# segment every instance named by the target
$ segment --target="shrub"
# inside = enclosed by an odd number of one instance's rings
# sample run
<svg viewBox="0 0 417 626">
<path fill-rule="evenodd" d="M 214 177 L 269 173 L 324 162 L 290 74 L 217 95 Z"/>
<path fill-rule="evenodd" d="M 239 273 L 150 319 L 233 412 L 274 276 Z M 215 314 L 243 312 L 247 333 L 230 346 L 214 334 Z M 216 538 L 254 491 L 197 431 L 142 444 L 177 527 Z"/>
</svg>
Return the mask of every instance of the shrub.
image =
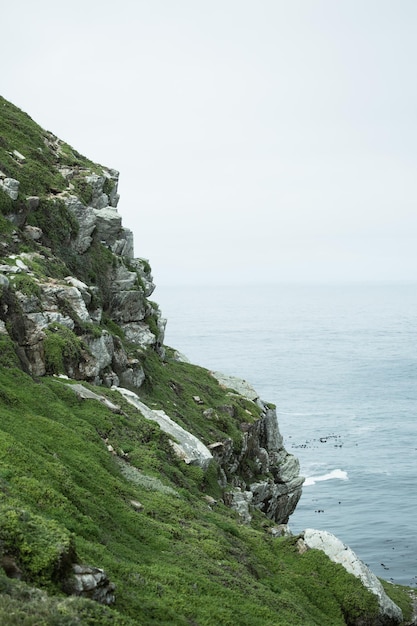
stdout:
<svg viewBox="0 0 417 626">
<path fill-rule="evenodd" d="M 45 361 L 47 373 L 52 374 L 61 374 L 66 372 L 68 368 L 78 363 L 81 357 L 82 345 L 82 341 L 68 328 L 61 324 L 55 323 L 50 326 L 46 333 L 46 337 L 44 341 Z"/>
<path fill-rule="evenodd" d="M 19 367 L 19 360 L 17 356 L 13 342 L 9 335 L 0 334 L 0 366 L 10 368 Z"/>
<path fill-rule="evenodd" d="M 23 509 L 17 508 L 3 504 L 0 508 L 0 543 L 3 554 L 12 556 L 22 569 L 26 579 L 39 584 L 50 585 L 51 581 L 56 582 L 67 574 L 71 563 L 75 558 L 75 551 L 72 537 L 69 532 L 55 521 L 47 519 Z"/>
</svg>

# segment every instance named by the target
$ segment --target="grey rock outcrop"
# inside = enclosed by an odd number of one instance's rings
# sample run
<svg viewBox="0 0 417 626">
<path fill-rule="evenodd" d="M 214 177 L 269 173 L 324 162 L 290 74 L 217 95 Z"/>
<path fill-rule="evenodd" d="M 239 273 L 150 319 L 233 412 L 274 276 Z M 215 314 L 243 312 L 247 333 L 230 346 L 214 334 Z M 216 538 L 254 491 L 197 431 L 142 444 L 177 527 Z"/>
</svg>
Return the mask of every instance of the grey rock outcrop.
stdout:
<svg viewBox="0 0 417 626">
<path fill-rule="evenodd" d="M 115 601 L 115 585 L 109 581 L 107 574 L 100 568 L 77 564 L 72 565 L 73 575 L 70 581 L 68 581 L 65 589 L 67 593 L 78 596 L 90 599 L 104 605 L 112 605 Z"/>
<path fill-rule="evenodd" d="M 123 227 L 116 207 L 119 197 L 117 193 L 118 171 L 103 169 L 103 175 L 86 172 L 81 175 L 78 168 L 65 167 L 61 172 L 69 182 L 81 177 L 91 189 L 91 200 L 88 206 L 73 191 L 60 196 L 78 226 L 69 246 L 77 255 L 87 255 L 94 244 L 106 249 L 106 267 L 97 265 L 100 287 L 70 275 L 66 279 L 42 277 L 31 268 L 49 262 L 44 250 L 26 255 L 11 254 L 0 267 L 0 282 L 13 287 L 0 315 L 1 321 L 7 319 L 24 368 L 32 375 L 41 376 L 48 372 L 48 356 L 45 351 L 45 341 L 50 330 L 57 325 L 64 327 L 79 337 L 82 342 L 82 349 L 77 363 L 65 363 L 66 373 L 72 377 L 110 386 L 121 383 L 135 389 L 143 383 L 144 375 L 140 362 L 126 352 L 126 347 L 117 335 L 111 334 L 101 327 L 104 313 L 119 326 L 129 344 L 140 349 L 152 347 L 162 356 L 165 322 L 155 304 L 146 300 L 155 288 L 147 260 L 133 258 L 133 233 Z M 43 240 L 42 230 L 26 223 L 27 214 L 39 207 L 39 198 L 28 198 L 24 215 L 11 214 L 9 218 L 18 220 L 18 226 L 34 242 Z M 2 179 L 2 186 L 9 185 L 8 179 Z M 28 280 L 20 280 L 24 273 Z M 16 283 L 12 277 L 20 275 Z"/>
<path fill-rule="evenodd" d="M 246 432 L 242 434 L 243 442 L 240 452 L 236 454 L 231 440 L 215 443 L 209 447 L 222 469 L 223 475 L 223 485 L 233 485 L 237 490 L 237 495 L 232 497 L 231 505 L 235 502 L 235 508 L 243 510 L 242 499 L 279 524 L 287 523 L 301 496 L 304 479 L 300 474 L 299 460 L 286 451 L 279 428 L 275 409 L 270 407 L 261 400 L 258 393 L 245 381 L 216 372 L 212 374 L 225 388 L 234 390 L 256 404 L 262 411 L 260 419 L 247 425 Z M 244 512 L 243 519 L 248 516 Z"/>
<path fill-rule="evenodd" d="M 177 455 L 188 464 L 195 464 L 206 469 L 213 457 L 210 451 L 199 439 L 183 428 L 168 416 L 164 411 L 151 409 L 146 405 L 140 401 L 139 397 L 133 392 L 119 387 L 117 389 L 129 403 L 136 407 L 144 417 L 159 424 L 160 428 L 170 436 L 172 446 Z"/>
<path fill-rule="evenodd" d="M 18 196 L 19 190 L 19 181 L 12 178 L 7 178 L 0 179 L 0 184 L 3 190 L 12 200 L 16 200 Z"/>
<path fill-rule="evenodd" d="M 302 539 L 306 547 L 310 549 L 317 549 L 323 551 L 333 562 L 341 564 L 348 572 L 359 578 L 365 587 L 374 594 L 377 598 L 380 610 L 379 616 L 375 622 L 375 626 L 379 626 L 399 624 L 403 621 L 403 617 L 401 609 L 387 596 L 382 585 L 378 579 L 350 548 L 329 532 L 325 531 L 310 529 L 306 529 L 302 535 Z"/>
</svg>

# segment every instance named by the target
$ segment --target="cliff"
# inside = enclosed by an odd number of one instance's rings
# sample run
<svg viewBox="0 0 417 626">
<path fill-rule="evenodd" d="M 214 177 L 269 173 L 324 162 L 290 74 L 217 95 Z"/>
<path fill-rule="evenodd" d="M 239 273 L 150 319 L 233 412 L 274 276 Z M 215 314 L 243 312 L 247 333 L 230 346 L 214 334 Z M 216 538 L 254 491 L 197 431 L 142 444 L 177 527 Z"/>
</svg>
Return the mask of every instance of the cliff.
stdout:
<svg viewBox="0 0 417 626">
<path fill-rule="evenodd" d="M 20 582 L 2 580 L 0 611 L 18 605 L 30 624 L 116 623 L 251 624 L 400 623 L 402 614 L 393 610 L 381 619 L 374 594 L 316 550 L 288 535 L 285 526 L 301 495 L 302 482 L 297 459 L 285 450 L 274 407 L 263 401 L 248 383 L 183 362 L 176 351 L 164 345 L 165 323 L 157 304 L 149 299 L 155 289 L 148 260 L 134 257 L 133 234 L 123 225 L 118 209 L 118 172 L 93 163 L 0 97 L 0 320 L 2 433 L 0 471 L 0 554 L 7 579 L 20 578 Z M 309 591 L 299 589 L 294 580 L 301 576 Z"/>
</svg>

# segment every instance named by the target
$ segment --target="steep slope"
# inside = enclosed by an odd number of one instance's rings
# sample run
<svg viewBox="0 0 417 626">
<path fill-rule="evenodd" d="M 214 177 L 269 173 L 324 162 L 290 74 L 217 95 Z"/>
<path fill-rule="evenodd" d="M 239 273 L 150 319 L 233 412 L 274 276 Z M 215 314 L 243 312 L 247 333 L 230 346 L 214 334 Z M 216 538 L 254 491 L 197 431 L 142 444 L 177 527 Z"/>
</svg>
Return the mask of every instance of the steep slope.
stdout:
<svg viewBox="0 0 417 626">
<path fill-rule="evenodd" d="M 4 99 L 0 98 L 0 404 L 1 415 L 0 498 L 0 623 L 15 624 L 304 624 L 381 623 L 376 598 L 356 579 L 317 550 L 307 550 L 298 537 L 282 536 L 283 528 L 300 498 L 302 482 L 297 460 L 284 449 L 274 407 L 262 401 L 251 386 L 181 361 L 177 353 L 163 344 L 165 323 L 156 304 L 148 299 L 154 288 L 148 261 L 134 258 L 132 233 L 123 226 L 118 212 L 117 171 L 90 162 Z M 407 596 L 398 589 L 398 596 L 407 612 Z"/>
</svg>

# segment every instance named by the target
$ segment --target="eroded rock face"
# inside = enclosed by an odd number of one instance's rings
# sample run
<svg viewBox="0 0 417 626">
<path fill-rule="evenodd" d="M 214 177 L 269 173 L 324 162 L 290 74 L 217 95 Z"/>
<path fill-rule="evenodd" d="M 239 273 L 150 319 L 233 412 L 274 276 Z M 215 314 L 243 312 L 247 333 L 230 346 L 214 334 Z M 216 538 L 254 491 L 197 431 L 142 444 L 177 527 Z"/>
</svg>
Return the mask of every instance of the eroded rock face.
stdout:
<svg viewBox="0 0 417 626">
<path fill-rule="evenodd" d="M 275 409 L 265 408 L 263 416 L 253 424 L 249 425 L 247 432 L 243 434 L 243 443 L 241 451 L 238 456 L 233 450 L 232 445 L 225 442 L 215 448 L 211 448 L 214 456 L 220 464 L 224 472 L 224 484 L 236 485 L 246 496 L 246 500 L 250 501 L 251 505 L 262 511 L 265 515 L 279 524 L 285 524 L 294 510 L 301 496 L 304 479 L 299 473 L 300 469 L 298 459 L 287 452 L 283 445 L 282 437 L 279 431 Z"/>
<path fill-rule="evenodd" d="M 8 298 L 2 297 L 3 305 L 0 318 L 3 322 L 7 321 L 24 369 L 34 376 L 42 376 L 50 372 L 45 344 L 50 328 L 64 327 L 81 339 L 83 345 L 77 362 L 65 362 L 66 374 L 72 377 L 110 386 L 121 383 L 130 388 L 140 387 L 144 379 L 143 369 L 137 361 L 127 354 L 125 347 L 118 337 L 107 332 L 100 326 L 104 314 L 118 325 L 129 343 L 141 349 L 151 347 L 162 355 L 165 323 L 156 307 L 146 299 L 155 288 L 147 260 L 133 258 L 133 233 L 124 227 L 116 208 L 119 197 L 117 192 L 118 172 L 104 169 L 102 175 L 86 172 L 84 179 L 91 191 L 91 200 L 88 206 L 73 192 L 59 195 L 79 226 L 70 244 L 72 251 L 79 256 L 85 255 L 85 264 L 91 263 L 87 256 L 94 242 L 97 255 L 97 244 L 107 251 L 103 258 L 107 265 L 95 264 L 94 270 L 100 286 L 88 284 L 76 276 L 67 275 L 64 279 L 39 276 L 31 267 L 48 262 L 45 253 L 10 255 L 7 263 L 0 264 L 0 285 L 11 288 Z M 18 208 L 19 215 L 10 214 L 27 237 L 42 244 L 42 230 L 24 223 L 28 214 L 39 206 L 39 198 L 28 198 L 24 213 Z M 80 174 L 77 168 L 65 167 L 61 172 L 73 190 L 72 180 Z M 3 179 L 3 187 L 10 183 Z M 148 324 L 152 319 L 152 330 Z"/>
<path fill-rule="evenodd" d="M 286 451 L 280 431 L 275 408 L 270 407 L 262 401 L 254 388 L 246 381 L 214 371 L 213 375 L 223 387 L 233 390 L 255 403 L 262 409 L 261 418 L 252 424 L 248 424 L 244 433 L 241 451 L 237 455 L 230 440 L 215 443 L 210 446 L 211 451 L 223 470 L 223 485 L 232 484 L 237 488 L 237 495 L 232 497 L 230 504 L 237 510 L 242 510 L 244 501 L 261 510 L 265 515 L 279 524 L 286 524 L 289 517 L 294 511 L 301 496 L 304 479 L 300 474 L 299 460 Z M 247 513 L 242 513 L 242 519 L 247 518 Z"/>
</svg>

